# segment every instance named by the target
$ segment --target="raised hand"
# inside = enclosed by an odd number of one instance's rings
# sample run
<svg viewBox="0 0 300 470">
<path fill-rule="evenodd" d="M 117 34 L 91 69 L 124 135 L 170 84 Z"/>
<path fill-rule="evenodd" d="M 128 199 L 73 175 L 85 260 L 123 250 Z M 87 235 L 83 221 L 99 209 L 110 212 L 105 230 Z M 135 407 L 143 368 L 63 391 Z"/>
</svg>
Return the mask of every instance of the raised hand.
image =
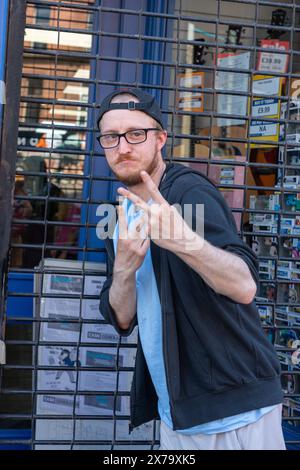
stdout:
<svg viewBox="0 0 300 470">
<path fill-rule="evenodd" d="M 146 234 L 150 237 L 153 242 L 162 247 L 176 252 L 180 246 L 186 249 L 188 243 L 191 247 L 195 239 L 199 243 L 201 240 L 186 223 L 175 207 L 170 205 L 163 197 L 155 183 L 147 172 L 141 171 L 141 177 L 153 201 L 150 205 L 140 197 L 125 188 L 118 188 L 119 194 L 131 200 L 134 205 L 142 209 L 144 213 L 144 218 L 146 225 Z"/>
<path fill-rule="evenodd" d="M 150 244 L 150 240 L 145 236 L 143 230 L 144 218 L 142 217 L 132 224 L 131 225 L 130 229 L 128 228 L 123 206 L 118 207 L 119 234 L 114 269 L 114 273 L 120 273 L 133 274 L 140 268 Z"/>
</svg>

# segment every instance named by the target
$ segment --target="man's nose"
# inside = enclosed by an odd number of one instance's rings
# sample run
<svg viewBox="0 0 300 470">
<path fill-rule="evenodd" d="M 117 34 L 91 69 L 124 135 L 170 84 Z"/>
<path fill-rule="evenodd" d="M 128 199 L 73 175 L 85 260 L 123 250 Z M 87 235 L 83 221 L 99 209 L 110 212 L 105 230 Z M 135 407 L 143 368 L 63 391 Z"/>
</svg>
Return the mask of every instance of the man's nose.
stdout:
<svg viewBox="0 0 300 470">
<path fill-rule="evenodd" d="M 126 153 L 131 151 L 131 147 L 130 145 L 125 138 L 125 136 L 120 136 L 119 145 L 118 145 L 120 154 L 121 153 Z"/>
</svg>

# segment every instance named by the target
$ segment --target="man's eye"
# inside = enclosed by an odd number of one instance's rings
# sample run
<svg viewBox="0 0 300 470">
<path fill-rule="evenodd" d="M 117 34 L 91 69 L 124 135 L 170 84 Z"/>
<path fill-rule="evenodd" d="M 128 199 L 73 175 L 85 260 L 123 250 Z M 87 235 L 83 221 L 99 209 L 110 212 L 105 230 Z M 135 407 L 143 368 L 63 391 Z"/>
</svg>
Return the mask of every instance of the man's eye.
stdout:
<svg viewBox="0 0 300 470">
<path fill-rule="evenodd" d="M 144 131 L 142 130 L 134 130 L 136 131 L 132 131 L 128 134 L 132 137 L 142 137 L 140 136 L 144 135 Z"/>
<path fill-rule="evenodd" d="M 119 137 L 118 136 L 117 134 L 108 134 L 110 135 L 106 135 L 102 137 L 105 138 L 106 141 L 114 140 Z"/>
</svg>

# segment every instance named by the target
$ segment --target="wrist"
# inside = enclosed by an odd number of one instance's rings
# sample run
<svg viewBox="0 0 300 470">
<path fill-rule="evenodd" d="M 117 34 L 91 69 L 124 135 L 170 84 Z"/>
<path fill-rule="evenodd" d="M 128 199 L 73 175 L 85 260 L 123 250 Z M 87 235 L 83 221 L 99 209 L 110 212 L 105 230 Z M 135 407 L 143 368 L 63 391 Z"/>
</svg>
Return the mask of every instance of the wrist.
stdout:
<svg viewBox="0 0 300 470">
<path fill-rule="evenodd" d="M 203 249 L 205 242 L 204 238 L 199 235 L 195 232 L 188 228 L 189 229 L 185 231 L 184 235 L 181 239 L 177 240 L 175 240 L 179 243 L 177 243 L 176 251 L 178 255 L 182 254 L 183 255 L 188 255 L 195 256 L 195 252 L 197 252 L 197 256 L 200 255 L 203 250 Z"/>
<path fill-rule="evenodd" d="M 121 267 L 116 267 L 115 265 L 113 272 L 113 277 L 116 278 L 117 278 L 123 282 L 134 280 L 135 282 L 135 275 L 136 271 L 134 270 L 129 270 L 125 268 Z"/>
</svg>

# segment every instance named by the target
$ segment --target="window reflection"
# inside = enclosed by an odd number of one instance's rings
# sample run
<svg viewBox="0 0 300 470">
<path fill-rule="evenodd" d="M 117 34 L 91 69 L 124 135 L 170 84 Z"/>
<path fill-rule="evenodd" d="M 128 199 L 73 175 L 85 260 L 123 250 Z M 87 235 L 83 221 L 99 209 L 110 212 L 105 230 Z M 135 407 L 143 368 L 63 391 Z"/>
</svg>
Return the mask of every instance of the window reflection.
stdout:
<svg viewBox="0 0 300 470">
<path fill-rule="evenodd" d="M 90 60 L 80 56 L 76 52 L 91 52 L 92 35 L 87 33 L 92 30 L 93 17 L 90 11 L 71 8 L 72 2 L 64 2 L 70 3 L 70 7 L 38 6 L 28 5 L 26 21 L 27 25 L 24 41 L 25 48 L 21 94 L 20 123 L 18 138 L 18 154 L 12 234 L 12 250 L 11 267 L 33 268 L 45 257 L 77 259 L 78 253 L 78 240 L 81 217 L 84 165 L 87 134 L 86 129 L 89 109 L 85 104 L 89 103 L 90 83 Z M 44 54 L 42 50 L 71 52 L 75 55 L 65 57 Z M 69 32 L 57 30 L 57 26 L 74 30 Z M 84 2 L 91 5 L 95 2 Z"/>
</svg>

